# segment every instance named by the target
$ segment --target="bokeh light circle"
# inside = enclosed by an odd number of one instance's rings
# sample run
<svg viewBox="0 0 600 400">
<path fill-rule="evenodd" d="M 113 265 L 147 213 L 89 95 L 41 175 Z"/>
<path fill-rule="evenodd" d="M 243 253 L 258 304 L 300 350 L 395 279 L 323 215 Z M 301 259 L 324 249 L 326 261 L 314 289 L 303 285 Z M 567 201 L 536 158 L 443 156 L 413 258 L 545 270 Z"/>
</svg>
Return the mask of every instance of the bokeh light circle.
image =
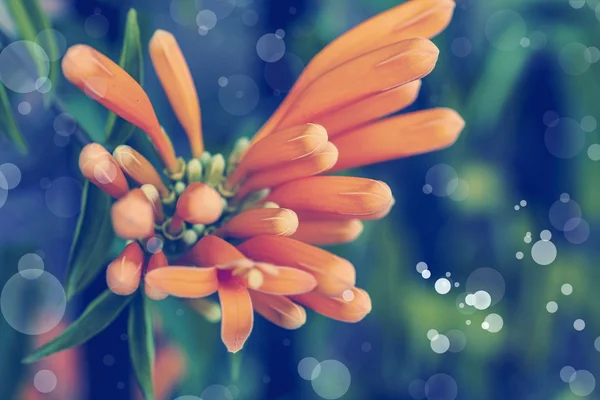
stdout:
<svg viewBox="0 0 600 400">
<path fill-rule="evenodd" d="M 48 56 L 42 47 L 33 42 L 21 40 L 10 43 L 0 52 L 0 82 L 4 84 L 8 89 L 18 93 L 30 93 L 37 90 L 36 83 L 41 78 L 47 79 L 49 72 L 49 60 Z"/>
<path fill-rule="evenodd" d="M 464 58 L 470 54 L 472 50 L 472 46 L 471 42 L 468 38 L 464 37 L 458 37 L 453 40 L 451 44 L 451 50 L 454 55 L 460 58 Z"/>
<path fill-rule="evenodd" d="M 431 186 L 431 193 L 439 197 L 446 197 L 453 193 L 458 185 L 458 176 L 454 168 L 446 164 L 438 164 L 431 167 L 428 171 L 425 177 L 426 185 Z"/>
<path fill-rule="evenodd" d="M 316 394 L 325 399 L 337 399 L 345 395 L 349 390 L 351 382 L 351 374 L 347 367 L 339 361 L 335 360 L 325 360 L 320 363 L 320 372 L 317 377 L 313 375 L 311 382 L 312 387 Z"/>
<path fill-rule="evenodd" d="M 576 319 L 573 324 L 574 329 L 578 331 L 582 331 L 584 330 L 586 325 L 584 320 L 580 319 Z"/>
<path fill-rule="evenodd" d="M 565 367 L 561 368 L 560 373 L 559 372 L 560 377 L 563 382 L 568 383 L 574 379 L 574 375 L 576 371 L 572 366 L 563 366 Z"/>
<path fill-rule="evenodd" d="M 39 392 L 44 393 L 49 393 L 53 391 L 56 387 L 58 382 L 56 375 L 52 371 L 48 370 L 39 370 L 35 375 L 33 380 L 34 382 L 34 386 Z"/>
<path fill-rule="evenodd" d="M 408 390 L 409 394 L 413 399 L 417 400 L 421 400 L 425 399 L 426 395 L 425 394 L 425 388 L 426 382 L 421 379 L 417 379 L 412 381 L 409 385 Z"/>
<path fill-rule="evenodd" d="M 497 270 L 487 267 L 480 268 L 472 272 L 467 279 L 465 287 L 465 290 L 470 293 L 475 293 L 479 291 L 483 291 L 488 293 L 491 299 L 490 305 L 496 305 L 504 296 L 506 287 L 504 278 Z"/>
<path fill-rule="evenodd" d="M 285 53 L 286 47 L 284 40 L 279 36 L 273 33 L 269 33 L 260 37 L 256 45 L 256 50 L 258 55 L 263 61 L 271 63 L 279 60 L 283 57 Z"/>
<path fill-rule="evenodd" d="M 63 136 L 69 136 L 75 132 L 78 126 L 76 121 L 73 116 L 67 113 L 61 113 L 54 119 L 53 126 L 56 133 Z"/>
<path fill-rule="evenodd" d="M 0 165 L 0 174 L 2 174 L 3 178 L 0 182 L 0 189 L 9 190 L 16 188 L 19 184 L 21 180 L 22 175 L 20 170 L 15 164 L 9 163 L 4 163 Z"/>
<path fill-rule="evenodd" d="M 39 278 L 44 271 L 44 262 L 42 258 L 37 254 L 33 253 L 29 253 L 24 255 L 19 259 L 18 264 L 18 268 L 19 272 L 24 278 L 29 279 L 35 279 Z"/>
<path fill-rule="evenodd" d="M 447 332 L 446 335 L 449 341 L 449 346 L 448 351 L 453 353 L 457 353 L 461 351 L 466 347 L 467 341 L 465 334 L 462 331 L 454 329 Z"/>
<path fill-rule="evenodd" d="M 504 51 L 513 50 L 520 46 L 521 39 L 526 36 L 526 23 L 522 16 L 513 10 L 500 10 L 491 15 L 486 22 L 485 33 L 488 40 L 494 47 Z"/>
<path fill-rule="evenodd" d="M 49 61 L 56 61 L 60 59 L 65 53 L 67 48 L 67 42 L 65 36 L 60 32 L 54 29 L 45 29 L 38 33 L 35 39 L 35 43 L 43 49 L 46 53 L 48 57 Z M 57 50 L 56 54 L 52 54 L 52 51 L 50 51 L 54 46 Z"/>
<path fill-rule="evenodd" d="M 557 251 L 556 247 L 553 242 L 544 240 L 540 240 L 535 242 L 531 249 L 531 257 L 537 264 L 545 266 L 550 264 L 555 261 L 557 255 Z"/>
<path fill-rule="evenodd" d="M 233 394 L 231 393 L 230 389 L 225 386 L 214 384 L 216 385 L 211 385 L 207 387 L 202 391 L 201 396 L 201 400 L 233 400 L 234 398 Z"/>
<path fill-rule="evenodd" d="M 574 76 L 584 74 L 590 67 L 591 63 L 589 57 L 585 57 L 589 52 L 587 47 L 580 43 L 574 42 L 568 44 L 561 49 L 559 53 L 559 63 L 564 72 Z"/>
<path fill-rule="evenodd" d="M 451 291 L 452 286 L 449 280 L 445 278 L 440 278 L 435 282 L 434 287 L 437 293 L 442 294 L 446 294 Z"/>
<path fill-rule="evenodd" d="M 311 380 L 314 371 L 319 365 L 319 361 L 312 357 L 305 357 L 299 362 L 297 367 L 300 377 L 306 380 Z"/>
<path fill-rule="evenodd" d="M 587 396 L 593 392 L 595 388 L 596 383 L 595 378 L 592 373 L 586 370 L 577 370 L 569 380 L 569 387 L 572 393 L 578 396 L 582 397 Z"/>
<path fill-rule="evenodd" d="M 432 376 L 428 379 L 425 385 L 425 394 L 427 400 L 455 400 L 458 395 L 458 386 L 455 380 L 450 376 L 444 373 L 440 373 Z"/>
<path fill-rule="evenodd" d="M 544 138 L 547 149 L 553 155 L 562 159 L 568 159 L 577 156 L 584 146 L 586 136 L 581 126 L 581 123 L 571 118 L 560 118 L 557 124 L 550 126 L 546 129 Z"/>
<path fill-rule="evenodd" d="M 80 182 L 73 178 L 69 177 L 61 177 L 52 181 L 45 194 L 45 201 L 46 205 L 51 212 L 58 217 L 65 218 L 69 218 L 75 216 L 80 212 L 82 186 Z"/>
<path fill-rule="evenodd" d="M 570 198 L 569 194 L 563 193 L 560 197 L 560 199 L 553 203 L 549 211 L 549 219 L 552 225 L 557 229 L 561 231 L 564 231 L 565 226 L 568 221 L 575 218 L 581 218 L 582 214 L 582 210 L 579 204 Z"/>
<path fill-rule="evenodd" d="M 435 336 L 434 336 L 430 343 L 430 346 L 433 351 L 438 354 L 442 354 L 448 351 L 450 347 L 450 341 L 448 337 L 444 335 L 440 334 L 439 334 Z"/>
<path fill-rule="evenodd" d="M 38 335 L 48 332 L 57 326 L 63 318 L 66 307 L 66 295 L 60 282 L 50 273 L 43 270 L 39 277 L 32 279 L 26 278 L 20 273 L 13 275 L 5 284 L 0 297 L 0 304 L 3 316 L 12 328 L 24 334 L 31 335 Z M 35 303 L 31 304 L 32 299 L 35 299 Z"/>
<path fill-rule="evenodd" d="M 494 313 L 490 314 L 485 318 L 484 323 L 487 323 L 487 328 L 485 328 L 488 332 L 495 333 L 499 332 L 503 327 L 504 323 L 503 318 L 498 314 Z"/>
<path fill-rule="evenodd" d="M 564 235 L 567 240 L 571 243 L 576 244 L 581 244 L 585 242 L 588 238 L 590 234 L 590 226 L 586 220 L 579 218 L 571 218 L 565 223 L 564 230 Z"/>
<path fill-rule="evenodd" d="M 209 10 L 203 10 L 198 13 L 196 18 L 196 22 L 199 28 L 207 31 L 212 29 L 216 26 L 217 22 L 217 16 L 213 11 Z"/>
<path fill-rule="evenodd" d="M 99 13 L 95 13 L 86 18 L 84 25 L 84 29 L 87 35 L 93 38 L 101 38 L 105 36 L 108 32 L 110 26 L 109 21 L 105 16 Z"/>
<path fill-rule="evenodd" d="M 546 304 L 546 310 L 550 313 L 556 313 L 558 309 L 558 305 L 555 301 L 551 301 Z"/>
<path fill-rule="evenodd" d="M 228 17 L 234 10 L 236 6 L 236 0 L 196 0 L 196 6 L 198 10 L 208 9 L 215 13 L 219 20 Z"/>
<path fill-rule="evenodd" d="M 32 108 L 31 104 L 29 102 L 25 101 L 21 102 L 20 102 L 17 107 L 18 112 L 22 115 L 27 115 L 31 112 Z"/>
<path fill-rule="evenodd" d="M 233 115 L 240 116 L 246 115 L 252 111 L 257 106 L 260 96 L 259 89 L 255 82 L 249 77 L 245 75 L 238 74 L 227 77 L 227 84 L 219 89 L 219 100 L 222 107 L 229 113 Z"/>
<path fill-rule="evenodd" d="M 264 73 L 265 80 L 269 86 L 269 87 L 282 93 L 286 93 L 290 91 L 296 81 L 304 68 L 304 64 L 299 57 L 292 53 L 285 53 L 282 58 L 275 62 L 272 62 L 265 64 Z"/>
</svg>

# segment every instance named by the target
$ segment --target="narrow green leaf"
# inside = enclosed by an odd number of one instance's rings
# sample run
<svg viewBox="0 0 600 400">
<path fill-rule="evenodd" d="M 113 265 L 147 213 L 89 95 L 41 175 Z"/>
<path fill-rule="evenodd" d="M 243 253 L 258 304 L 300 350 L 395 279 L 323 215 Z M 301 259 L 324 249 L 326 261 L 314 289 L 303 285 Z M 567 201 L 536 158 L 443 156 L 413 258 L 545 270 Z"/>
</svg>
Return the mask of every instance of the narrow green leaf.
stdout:
<svg viewBox="0 0 600 400">
<path fill-rule="evenodd" d="M 10 101 L 6 92 L 4 85 L 0 83 L 0 132 L 4 133 L 6 136 L 13 144 L 17 148 L 19 152 L 23 154 L 27 153 L 27 146 L 15 121 L 11 106 Z"/>
<path fill-rule="evenodd" d="M 105 329 L 118 316 L 128 303 L 132 300 L 133 296 L 120 296 L 112 293 L 108 288 L 88 306 L 81 316 L 62 332 L 57 338 L 38 348 L 23 360 L 24 363 L 33 363 L 46 357 L 64 350 L 78 346 L 84 343 Z"/>
<path fill-rule="evenodd" d="M 152 314 L 148 300 L 142 291 L 138 290 L 129 311 L 128 330 L 130 356 L 137 381 L 146 400 L 154 400 L 154 395 L 152 379 L 152 370 L 155 352 L 153 329 Z"/>
<path fill-rule="evenodd" d="M 28 336 L 12 328 L 8 323 L 5 318 L 0 318 L 0 377 L 0 399 L 17 399 L 20 390 L 27 371 L 19 362 L 26 354 L 26 350 L 28 343 Z M 30 248 L 0 248 L 0 260 L 2 260 L 2 264 L 0 268 L 0 287 L 4 287 L 7 282 L 17 270 L 16 266 L 21 256 L 33 250 Z M 35 306 L 38 297 L 38 293 L 18 293 L 18 297 L 10 300 L 17 302 L 16 306 L 25 313 L 28 307 Z"/>
<path fill-rule="evenodd" d="M 35 43 L 39 33 L 46 30 L 51 29 L 51 23 L 41 6 L 38 0 L 7 0 L 7 6 L 14 20 L 21 38 Z M 54 88 L 57 84 L 59 75 L 59 51 L 55 36 L 49 31 L 43 35 L 42 46 L 48 56 L 50 63 L 49 79 Z M 38 54 L 31 54 L 37 65 L 38 71 L 41 73 L 46 70 L 46 60 L 41 58 Z M 52 96 L 44 96 L 45 104 L 48 105 Z"/>
<path fill-rule="evenodd" d="M 127 16 L 125 35 L 119 65 L 137 81 L 142 85 L 143 77 L 143 60 L 139 26 L 135 9 L 130 9 Z M 110 112 L 106 126 L 106 142 L 109 147 L 113 148 L 126 142 L 131 136 L 136 128 L 135 126 Z"/>
<path fill-rule="evenodd" d="M 112 228 L 110 217 L 111 197 L 86 180 L 82 194 L 81 209 L 70 253 L 66 281 L 66 292 L 68 300 L 89 285 L 103 268 L 115 236 Z"/>
</svg>

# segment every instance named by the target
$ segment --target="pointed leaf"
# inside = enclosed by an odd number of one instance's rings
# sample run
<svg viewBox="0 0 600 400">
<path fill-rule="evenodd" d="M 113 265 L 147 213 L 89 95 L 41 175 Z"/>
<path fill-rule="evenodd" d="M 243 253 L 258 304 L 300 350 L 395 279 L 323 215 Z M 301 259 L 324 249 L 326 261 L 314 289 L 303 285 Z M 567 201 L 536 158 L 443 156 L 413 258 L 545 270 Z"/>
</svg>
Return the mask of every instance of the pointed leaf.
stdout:
<svg viewBox="0 0 600 400">
<path fill-rule="evenodd" d="M 8 140 L 12 142 L 19 152 L 23 154 L 27 153 L 27 146 L 15 121 L 11 106 L 11 104 L 3 84 L 0 84 L 0 133 L 5 134 Z"/>
<path fill-rule="evenodd" d="M 107 255 L 110 251 L 115 236 L 112 227 L 110 216 L 111 197 L 86 180 L 82 194 L 81 210 L 69 258 L 66 282 L 66 293 L 68 300 L 89 285 L 102 270 L 105 264 Z"/>
<path fill-rule="evenodd" d="M 33 351 L 34 352 L 23 360 L 24 363 L 32 363 L 58 352 L 81 345 L 105 329 L 121 312 L 129 303 L 134 296 L 120 296 L 112 293 L 108 288 L 88 306 L 81 316 L 62 332 L 58 337 Z"/>
<path fill-rule="evenodd" d="M 135 9 L 130 9 L 127 16 L 125 35 L 119 65 L 137 81 L 141 84 L 143 80 L 143 60 L 139 26 Z M 106 126 L 106 142 L 109 147 L 113 148 L 126 142 L 131 136 L 136 128 L 135 126 L 110 112 Z"/>
<path fill-rule="evenodd" d="M 28 336 L 12 328 L 4 318 L 0 318 L 0 377 L 0 399 L 17 399 L 26 370 L 19 362 L 26 354 L 26 349 L 28 342 Z M 0 287 L 4 287 L 7 282 L 11 277 L 17 271 L 16 266 L 20 258 L 25 254 L 33 250 L 29 248 L 0 248 L 0 259 L 3 263 L 0 267 Z M 11 300 L 16 300 L 18 304 L 19 309 L 26 313 L 27 307 L 33 307 L 38 297 L 36 293 L 18 293 L 18 298 L 11 298 Z"/>
<path fill-rule="evenodd" d="M 130 356 L 137 381 L 146 400 L 155 400 L 154 394 L 152 375 L 155 353 L 152 314 L 150 307 L 149 301 L 140 289 L 138 291 L 129 311 L 128 330 Z"/>
<path fill-rule="evenodd" d="M 38 0 L 7 0 L 7 6 L 14 20 L 21 38 L 35 43 L 37 37 L 40 32 L 51 28 L 51 24 L 46 13 L 42 8 Z M 50 30 L 43 37 L 43 48 L 47 55 L 50 62 L 50 66 L 49 79 L 54 88 L 57 84 L 59 75 L 59 52 L 58 45 L 54 36 Z M 30 54 L 35 61 L 40 72 L 45 71 L 47 60 L 41 57 L 37 54 Z M 44 96 L 45 104 L 48 106 L 51 96 Z M 30 49 L 35 52 L 34 48 Z"/>
</svg>

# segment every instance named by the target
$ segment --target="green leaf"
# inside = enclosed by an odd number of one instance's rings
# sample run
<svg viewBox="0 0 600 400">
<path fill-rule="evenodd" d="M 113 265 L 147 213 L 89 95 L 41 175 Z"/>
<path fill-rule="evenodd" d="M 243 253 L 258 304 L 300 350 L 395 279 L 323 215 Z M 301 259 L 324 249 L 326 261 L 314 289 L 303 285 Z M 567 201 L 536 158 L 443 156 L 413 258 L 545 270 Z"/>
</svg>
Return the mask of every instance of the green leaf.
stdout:
<svg viewBox="0 0 600 400">
<path fill-rule="evenodd" d="M 20 153 L 24 154 L 27 153 L 27 146 L 15 121 L 11 106 L 11 104 L 3 84 L 0 84 L 0 132 L 5 134 L 8 140 L 10 140 Z"/>
<path fill-rule="evenodd" d="M 39 33 L 43 31 L 51 28 L 51 23 L 41 6 L 38 0 L 7 0 L 7 6 L 14 20 L 21 38 L 35 43 Z M 43 47 L 50 61 L 50 65 L 49 80 L 55 88 L 57 86 L 59 74 L 59 52 L 58 45 L 54 36 L 50 30 L 43 37 Z M 46 60 L 41 58 L 38 54 L 31 54 L 37 65 L 38 70 L 41 74 L 46 68 Z M 52 96 L 44 96 L 45 105 L 48 105 Z M 32 52 L 35 52 L 35 48 L 31 47 Z"/>
<path fill-rule="evenodd" d="M 19 390 L 21 389 L 26 370 L 19 361 L 25 356 L 28 343 L 28 336 L 12 328 L 4 318 L 0 318 L 0 377 L 0 399 L 17 399 Z M 30 248 L 0 248 L 0 259 L 3 265 L 0 269 L 0 287 L 4 287 L 7 282 L 17 270 L 16 266 L 21 256 L 33 250 Z M 13 305 L 26 312 L 27 307 L 35 306 L 38 297 L 38 293 L 19 293 L 19 298 L 10 300 L 18 302 L 18 304 Z"/>
<path fill-rule="evenodd" d="M 120 296 L 112 293 L 108 288 L 88 306 L 81 316 L 62 332 L 58 337 L 37 349 L 23 360 L 24 363 L 33 363 L 46 357 L 64 350 L 78 346 L 84 343 L 105 329 L 118 316 L 128 303 L 132 300 L 133 296 Z"/>
<path fill-rule="evenodd" d="M 137 381 L 146 400 L 154 400 L 154 395 L 152 379 L 152 368 L 154 361 L 155 350 L 154 343 L 152 313 L 146 297 L 142 291 L 138 290 L 129 311 L 128 330 L 130 356 Z"/>
<path fill-rule="evenodd" d="M 143 60 L 139 26 L 135 9 L 130 9 L 127 16 L 125 35 L 119 65 L 137 81 L 142 85 L 143 77 Z M 126 142 L 131 136 L 136 128 L 135 126 L 114 114 L 110 112 L 107 122 L 105 131 L 106 133 L 106 142 L 107 146 L 113 148 Z"/>
<path fill-rule="evenodd" d="M 96 186 L 86 180 L 82 194 L 81 210 L 78 221 L 70 253 L 66 281 L 66 293 L 68 300 L 89 285 L 103 268 L 106 260 L 106 256 L 110 251 L 115 236 L 112 228 L 110 216 L 111 198 Z"/>
</svg>

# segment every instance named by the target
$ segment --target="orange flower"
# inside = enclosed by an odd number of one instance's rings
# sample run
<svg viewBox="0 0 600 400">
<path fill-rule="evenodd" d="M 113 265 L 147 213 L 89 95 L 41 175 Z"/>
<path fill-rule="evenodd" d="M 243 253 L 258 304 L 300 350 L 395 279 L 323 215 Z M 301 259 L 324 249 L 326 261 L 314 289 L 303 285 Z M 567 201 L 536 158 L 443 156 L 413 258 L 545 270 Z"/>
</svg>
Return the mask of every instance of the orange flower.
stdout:
<svg viewBox="0 0 600 400">
<path fill-rule="evenodd" d="M 410 0 L 359 25 L 330 44 L 311 61 L 279 108 L 252 139 L 239 139 L 229 157 L 204 151 L 198 95 L 185 59 L 172 34 L 157 30 L 150 43 L 151 59 L 168 98 L 189 140 L 192 159 L 177 158 L 168 135 L 164 132 L 143 89 L 111 60 L 87 46 L 77 45 L 68 50 L 62 65 L 66 77 L 91 97 L 147 133 L 164 163 L 166 179 L 140 153 L 128 146 L 118 146 L 112 156 L 98 144 L 90 144 L 83 149 L 79 164 L 85 177 L 116 199 L 111 215 L 116 234 L 132 241 L 107 270 L 107 283 L 116 294 L 127 295 L 138 289 L 143 278 L 145 294 L 157 301 L 168 296 L 196 299 L 218 293 L 222 311 L 222 338 L 230 352 L 241 349 L 253 327 L 253 311 L 285 329 L 296 329 L 305 323 L 306 313 L 301 304 L 333 319 L 357 323 L 372 309 L 368 293 L 355 287 L 356 274 L 352 263 L 315 246 L 349 242 L 357 238 L 363 230 L 363 221 L 384 218 L 395 204 L 391 189 L 383 182 L 362 178 L 321 174 L 438 150 L 454 143 L 465 123 L 453 110 L 441 108 L 389 116 L 415 102 L 423 78 L 434 69 L 439 50 L 427 39 L 442 31 L 450 20 L 455 6 L 453 0 Z M 125 175 L 142 188 L 130 189 Z M 236 248 L 231 242 L 246 239 Z"/>
</svg>

